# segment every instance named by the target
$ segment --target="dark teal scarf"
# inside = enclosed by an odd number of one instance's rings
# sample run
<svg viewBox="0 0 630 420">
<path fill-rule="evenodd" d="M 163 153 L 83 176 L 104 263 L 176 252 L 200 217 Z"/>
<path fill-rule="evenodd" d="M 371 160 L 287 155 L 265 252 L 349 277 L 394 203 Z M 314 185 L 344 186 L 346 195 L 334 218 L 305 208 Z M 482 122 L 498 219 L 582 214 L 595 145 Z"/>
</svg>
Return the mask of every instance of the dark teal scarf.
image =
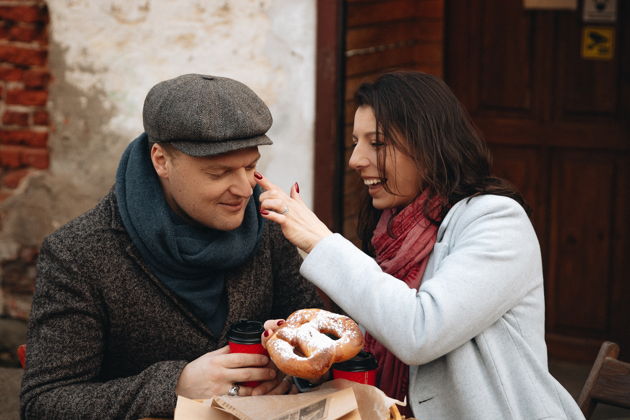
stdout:
<svg viewBox="0 0 630 420">
<path fill-rule="evenodd" d="M 252 198 L 247 205 L 243 223 L 239 228 L 231 231 L 222 231 L 188 224 L 171 210 L 166 201 L 160 184 L 150 159 L 147 136 L 143 133 L 130 144 L 122 156 L 116 175 L 115 193 L 123 223 L 131 239 L 154 274 L 170 289 L 184 300 L 195 314 L 203 320 L 214 334 L 220 334 L 227 316 L 227 300 L 224 295 L 225 283 L 224 275 L 225 271 L 243 264 L 254 252 L 260 239 L 264 220 L 259 214 L 257 206 L 260 189 L 256 187 Z"/>
</svg>

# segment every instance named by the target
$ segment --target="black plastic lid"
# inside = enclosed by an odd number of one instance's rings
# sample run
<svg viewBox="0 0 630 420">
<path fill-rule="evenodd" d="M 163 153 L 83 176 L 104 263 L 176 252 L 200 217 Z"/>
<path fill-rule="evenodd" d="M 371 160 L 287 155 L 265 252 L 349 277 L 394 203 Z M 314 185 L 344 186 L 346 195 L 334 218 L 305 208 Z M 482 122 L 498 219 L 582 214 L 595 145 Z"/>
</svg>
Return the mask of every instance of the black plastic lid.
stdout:
<svg viewBox="0 0 630 420">
<path fill-rule="evenodd" d="M 229 341 L 240 344 L 256 344 L 261 342 L 261 334 L 265 331 L 262 323 L 258 321 L 245 320 L 241 320 L 233 323 L 227 335 L 228 342 Z"/>
<path fill-rule="evenodd" d="M 337 363 L 333 365 L 333 369 L 351 372 L 359 372 L 371 370 L 378 368 L 378 363 L 375 357 L 370 353 L 363 350 L 353 358 L 345 362 Z"/>
</svg>

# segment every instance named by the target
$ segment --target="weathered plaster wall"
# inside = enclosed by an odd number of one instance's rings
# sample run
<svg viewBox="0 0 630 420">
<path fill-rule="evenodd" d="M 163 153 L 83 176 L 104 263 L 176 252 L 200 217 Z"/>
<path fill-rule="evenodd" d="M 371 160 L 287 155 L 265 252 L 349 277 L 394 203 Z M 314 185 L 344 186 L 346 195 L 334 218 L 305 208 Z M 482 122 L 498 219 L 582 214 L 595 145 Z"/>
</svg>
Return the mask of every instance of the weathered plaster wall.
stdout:
<svg viewBox="0 0 630 420">
<path fill-rule="evenodd" d="M 274 124 L 269 134 L 276 144 L 262 148 L 261 172 L 286 189 L 296 180 L 309 203 L 313 184 L 312 173 L 314 108 L 315 0 L 241 0 L 219 1 L 186 0 L 170 1 L 146 0 L 47 0 L 50 17 L 49 67 L 52 75 L 48 106 L 52 127 L 49 139 L 50 169 L 29 175 L 11 197 L 0 204 L 2 223 L 0 227 L 0 261 L 15 259 L 17 254 L 40 244 L 43 237 L 93 205 L 110 188 L 119 157 L 126 145 L 142 131 L 141 109 L 146 92 L 155 83 L 181 74 L 195 72 L 232 77 L 246 83 L 268 103 L 274 118 Z"/>
<path fill-rule="evenodd" d="M 178 1 L 110 0 L 96 2 L 85 0 L 49 0 L 52 27 L 50 65 L 56 81 L 51 87 L 52 115 L 57 131 L 52 137 L 52 172 L 79 181 L 83 189 L 101 194 L 110 183 L 118 157 L 128 142 L 142 131 L 141 118 L 142 101 L 149 88 L 160 80 L 191 72 L 206 73 L 233 77 L 251 86 L 270 106 L 275 121 L 270 135 L 277 145 L 263 150 L 262 171 L 286 185 L 296 180 L 303 182 L 306 191 L 310 190 L 311 178 L 314 72 L 314 0 L 244 0 L 218 1 L 182 0 Z"/>
</svg>

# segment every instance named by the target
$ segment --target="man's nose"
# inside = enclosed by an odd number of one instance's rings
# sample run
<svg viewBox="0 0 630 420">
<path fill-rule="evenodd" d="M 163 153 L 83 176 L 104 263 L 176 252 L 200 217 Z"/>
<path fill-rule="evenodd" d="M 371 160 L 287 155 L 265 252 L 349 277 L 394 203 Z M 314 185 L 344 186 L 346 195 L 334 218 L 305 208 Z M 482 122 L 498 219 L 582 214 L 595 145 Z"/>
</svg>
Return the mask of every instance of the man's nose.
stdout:
<svg viewBox="0 0 630 420">
<path fill-rule="evenodd" d="M 253 174 L 253 171 L 249 171 L 244 168 L 242 168 L 234 172 L 234 179 L 231 186 L 230 190 L 232 193 L 241 197 L 250 197 L 253 193 L 253 189 L 256 183 L 255 182 Z"/>
</svg>

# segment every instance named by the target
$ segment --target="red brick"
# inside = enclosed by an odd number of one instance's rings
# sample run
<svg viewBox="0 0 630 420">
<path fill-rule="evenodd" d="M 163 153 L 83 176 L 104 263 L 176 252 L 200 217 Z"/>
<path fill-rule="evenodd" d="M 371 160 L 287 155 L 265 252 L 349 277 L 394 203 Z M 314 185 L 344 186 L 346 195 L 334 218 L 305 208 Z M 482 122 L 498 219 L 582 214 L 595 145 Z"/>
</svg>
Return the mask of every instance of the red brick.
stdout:
<svg viewBox="0 0 630 420">
<path fill-rule="evenodd" d="M 13 189 L 17 188 L 20 182 L 24 177 L 30 173 L 30 170 L 26 168 L 21 168 L 23 169 L 19 169 L 8 171 L 2 178 L 2 183 L 5 187 Z"/>
<path fill-rule="evenodd" d="M 47 54 L 45 50 L 24 48 L 5 45 L 0 45 L 0 61 L 4 61 L 9 63 L 21 65 L 36 66 L 43 66 L 46 62 Z"/>
<path fill-rule="evenodd" d="M 23 76 L 23 70 L 17 68 L 11 67 L 0 67 L 0 80 L 9 81 L 21 81 Z"/>
<path fill-rule="evenodd" d="M 23 25 L 17 25 L 12 27 L 8 32 L 6 37 L 9 41 L 28 42 L 32 42 L 36 41 L 40 43 L 43 43 L 47 41 L 47 32 L 46 27 L 39 24 L 25 24 Z"/>
<path fill-rule="evenodd" d="M 0 203 L 2 202 L 13 195 L 12 192 L 8 191 L 6 191 L 0 190 Z"/>
<path fill-rule="evenodd" d="M 11 28 L 11 24 L 9 22 L 0 20 L 0 39 L 1 39 L 5 40 L 9 38 L 9 33 Z"/>
<path fill-rule="evenodd" d="M 48 98 L 48 92 L 43 90 L 11 90 L 7 92 L 6 104 L 11 105 L 41 106 L 45 106 Z"/>
<path fill-rule="evenodd" d="M 50 80 L 50 73 L 46 70 L 29 70 L 24 73 L 23 80 L 25 87 L 30 88 L 39 88 L 46 87 Z"/>
<path fill-rule="evenodd" d="M 35 168 L 40 169 L 47 169 L 49 166 L 49 151 L 46 149 L 24 149 L 21 159 L 22 163 Z"/>
<path fill-rule="evenodd" d="M 18 146 L 6 146 L 0 145 L 0 165 L 5 167 L 14 168 L 20 167 L 22 162 L 22 154 L 24 147 Z"/>
<path fill-rule="evenodd" d="M 36 5 L 30 6 L 4 6 L 0 7 L 0 18 L 10 20 L 24 22 L 43 22 L 47 21 L 48 17 L 47 9 Z"/>
<path fill-rule="evenodd" d="M 2 118 L 2 123 L 6 125 L 11 125 L 28 126 L 28 120 L 29 114 L 24 112 L 6 111 L 5 112 Z"/>
<path fill-rule="evenodd" d="M 26 145 L 34 147 L 46 147 L 48 136 L 48 132 L 39 132 L 24 130 L 2 130 L 0 133 L 0 144 L 21 145 Z"/>
<path fill-rule="evenodd" d="M 35 125 L 39 125 L 48 126 L 49 124 L 49 115 L 47 111 L 42 110 L 38 110 L 33 113 L 33 124 Z"/>
<path fill-rule="evenodd" d="M 37 257 L 39 253 L 39 248 L 36 246 L 26 246 L 20 250 L 19 253 L 19 257 L 23 262 L 32 263 L 30 262 L 35 262 Z"/>
</svg>

